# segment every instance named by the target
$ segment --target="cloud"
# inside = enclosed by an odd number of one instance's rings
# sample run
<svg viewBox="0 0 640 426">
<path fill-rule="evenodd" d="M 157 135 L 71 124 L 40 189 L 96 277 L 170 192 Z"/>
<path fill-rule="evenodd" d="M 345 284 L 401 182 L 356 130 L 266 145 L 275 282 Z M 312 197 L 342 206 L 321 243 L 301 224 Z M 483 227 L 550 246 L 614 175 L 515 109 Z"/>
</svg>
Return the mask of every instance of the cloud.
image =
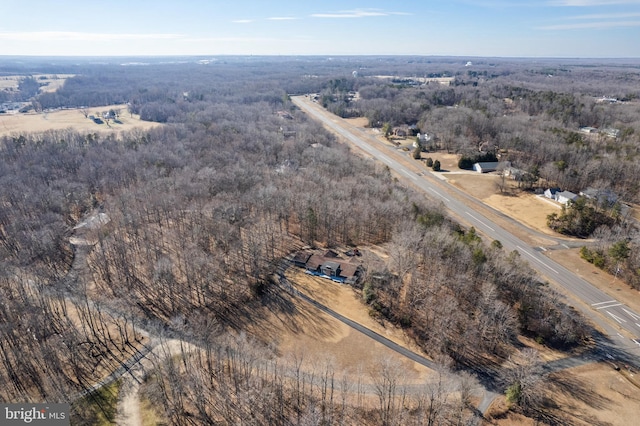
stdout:
<svg viewBox="0 0 640 426">
<path fill-rule="evenodd" d="M 241 19 L 237 20 L 233 20 L 232 23 L 243 24 L 248 24 L 254 22 L 254 20 L 246 19 Z"/>
<path fill-rule="evenodd" d="M 615 5 L 624 4 L 633 4 L 640 5 L 640 0 L 552 0 L 548 3 L 554 6 L 582 7 L 603 6 Z"/>
<path fill-rule="evenodd" d="M 279 21 L 293 20 L 297 20 L 299 18 L 293 17 L 270 17 L 266 19 L 268 20 Z"/>
<path fill-rule="evenodd" d="M 183 40 L 184 42 L 193 43 L 257 43 L 280 42 L 284 42 L 291 41 L 291 39 L 282 39 L 266 37 L 188 37 Z"/>
<path fill-rule="evenodd" d="M 640 20 L 638 21 L 601 21 L 566 24 L 550 25 L 548 26 L 538 27 L 538 29 L 543 30 L 565 30 L 588 29 L 603 29 L 607 28 L 630 27 L 636 27 L 640 26 Z"/>
<path fill-rule="evenodd" d="M 182 34 L 137 34 L 133 33 L 125 34 L 99 33 L 73 32 L 51 31 L 43 31 L 39 32 L 0 32 L 0 40 L 25 41 L 106 41 L 129 40 L 142 40 L 165 39 L 176 39 L 184 37 Z"/>
<path fill-rule="evenodd" d="M 618 19 L 626 19 L 631 18 L 640 17 L 640 12 L 632 12 L 630 13 L 623 13 L 601 14 L 595 14 L 579 15 L 565 18 L 571 20 L 591 20 L 591 19 L 595 20 Z"/>
<path fill-rule="evenodd" d="M 356 9 L 352 10 L 346 10 L 334 12 L 326 13 L 316 13 L 309 16 L 319 18 L 339 19 L 350 18 L 377 17 L 385 16 L 402 15 L 410 15 L 409 13 L 401 12 L 389 12 L 378 9 Z"/>
</svg>

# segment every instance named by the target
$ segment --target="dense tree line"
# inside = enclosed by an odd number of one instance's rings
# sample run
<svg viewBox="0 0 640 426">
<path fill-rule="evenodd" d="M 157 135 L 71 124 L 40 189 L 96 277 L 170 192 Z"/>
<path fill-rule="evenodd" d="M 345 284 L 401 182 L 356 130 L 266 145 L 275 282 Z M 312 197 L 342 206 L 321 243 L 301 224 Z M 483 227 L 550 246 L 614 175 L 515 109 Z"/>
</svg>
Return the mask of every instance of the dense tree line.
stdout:
<svg viewBox="0 0 640 426">
<path fill-rule="evenodd" d="M 632 287 L 636 289 L 640 289 L 640 251 L 638 245 L 640 238 L 636 229 L 630 229 L 629 227 L 616 226 L 612 227 L 600 227 L 594 233 L 594 238 L 593 243 L 583 246 L 580 252 L 581 257 L 590 263 L 601 269 L 605 270 L 615 277 L 614 279 L 619 279 L 627 283 Z"/>
<path fill-rule="evenodd" d="M 130 328 L 133 318 L 155 328 L 196 327 L 215 320 L 231 328 L 264 289 L 282 258 L 301 244 L 362 244 L 384 242 L 390 237 L 397 219 L 409 213 L 403 201 L 413 196 L 395 184 L 387 170 L 352 156 L 320 127 L 292 111 L 297 118 L 291 123 L 273 113 L 283 107 L 256 99 L 248 105 L 222 99 L 218 103 L 200 104 L 199 113 L 180 117 L 184 123 L 145 132 L 135 131 L 113 137 L 67 131 L 8 136 L 1 140 L 0 241 L 5 306 L 3 338 L 3 400 L 64 400 L 91 385 L 139 346 Z M 83 232 L 91 248 L 69 244 L 79 222 L 100 213 L 110 218 L 102 227 Z M 43 360 L 63 340 L 69 349 L 51 356 L 52 367 Z M 83 312 L 81 322 L 69 322 L 68 311 Z M 295 137 L 285 137 L 280 129 L 284 124 L 295 129 Z M 83 273 L 74 272 L 74 262 L 86 257 Z M 109 315 L 99 310 L 94 303 L 109 304 Z M 26 292 L 25 286 L 33 280 L 34 289 Z M 33 355 L 20 358 L 19 351 Z"/>
<path fill-rule="evenodd" d="M 407 329 L 430 355 L 437 358 L 445 356 L 462 365 L 479 366 L 496 356 L 503 356 L 511 352 L 516 336 L 524 334 L 555 347 L 571 347 L 580 344 L 589 334 L 589 329 L 576 311 L 559 301 L 558 295 L 538 279 L 515 252 L 508 254 L 501 251 L 499 243 L 486 248 L 473 228 L 465 231 L 428 213 L 418 213 L 417 222 L 395 233 L 390 248 L 390 257 L 386 271 L 369 272 L 363 291 L 364 298 L 376 311 Z"/>
</svg>

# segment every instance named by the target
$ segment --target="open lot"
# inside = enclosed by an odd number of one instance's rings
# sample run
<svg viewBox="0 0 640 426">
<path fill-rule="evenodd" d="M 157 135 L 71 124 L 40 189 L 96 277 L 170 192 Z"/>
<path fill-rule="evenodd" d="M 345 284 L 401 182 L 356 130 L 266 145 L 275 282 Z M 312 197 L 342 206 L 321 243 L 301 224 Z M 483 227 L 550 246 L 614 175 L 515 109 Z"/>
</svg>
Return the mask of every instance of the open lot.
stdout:
<svg viewBox="0 0 640 426">
<path fill-rule="evenodd" d="M 638 388 L 637 372 L 632 372 L 622 367 L 620 371 L 615 371 L 609 364 L 591 364 L 552 374 L 553 382 L 548 388 L 546 396 L 552 406 L 547 416 L 557 424 L 578 425 L 585 426 L 602 425 L 623 426 L 637 424 L 638 408 L 640 404 L 640 392 Z M 500 426 L 535 425 L 540 423 L 508 410 L 505 398 L 501 397 L 494 402 L 487 416 L 489 424 Z"/>
<path fill-rule="evenodd" d="M 21 114 L 0 114 L 0 136 L 24 133 L 71 129 L 81 132 L 116 133 L 131 130 L 135 128 L 148 129 L 160 125 L 159 123 L 143 121 L 136 114 L 132 115 L 127 112 L 125 105 L 112 105 L 108 106 L 88 108 L 88 115 L 101 116 L 103 112 L 112 109 L 121 109 L 121 114 L 119 120 L 110 120 L 108 126 L 106 122 L 99 124 L 90 119 L 85 117 L 82 111 L 78 109 L 60 110 L 49 112 Z"/>
<path fill-rule="evenodd" d="M 562 207 L 556 202 L 513 188 L 503 193 L 499 191 L 497 186 L 501 178 L 495 174 L 481 174 L 473 172 L 466 172 L 462 174 L 447 174 L 448 181 L 452 184 L 497 210 L 515 219 L 529 227 L 549 235 L 560 236 L 547 226 L 547 216 L 552 213 L 559 213 Z M 506 181 L 507 185 L 514 186 L 512 181 Z"/>
<path fill-rule="evenodd" d="M 37 80 L 41 85 L 40 92 L 53 92 L 60 88 L 68 78 L 75 76 L 72 74 L 32 74 L 31 76 Z M 20 80 L 26 76 L 13 75 L 11 76 L 4 76 L 0 77 L 0 90 L 8 90 L 10 91 L 17 90 Z"/>
<path fill-rule="evenodd" d="M 298 298 L 287 298 L 289 313 L 270 310 L 263 320 L 259 320 L 250 326 L 254 335 L 269 342 L 276 343 L 278 351 L 288 357 L 294 356 L 302 357 L 307 366 L 318 365 L 328 361 L 332 363 L 339 376 L 344 372 L 351 376 L 353 384 L 357 381 L 356 376 L 363 376 L 359 379 L 364 383 L 371 383 L 371 378 L 367 372 L 371 371 L 385 359 L 394 359 L 404 367 L 406 380 L 406 384 L 423 384 L 431 372 L 425 367 L 404 357 Z M 287 279 L 300 291 L 342 315 L 417 353 L 422 353 L 400 329 L 388 324 L 376 321 L 369 315 L 367 307 L 360 300 L 357 294 L 351 287 L 326 279 L 305 274 L 299 268 L 293 267 L 286 272 Z"/>
</svg>

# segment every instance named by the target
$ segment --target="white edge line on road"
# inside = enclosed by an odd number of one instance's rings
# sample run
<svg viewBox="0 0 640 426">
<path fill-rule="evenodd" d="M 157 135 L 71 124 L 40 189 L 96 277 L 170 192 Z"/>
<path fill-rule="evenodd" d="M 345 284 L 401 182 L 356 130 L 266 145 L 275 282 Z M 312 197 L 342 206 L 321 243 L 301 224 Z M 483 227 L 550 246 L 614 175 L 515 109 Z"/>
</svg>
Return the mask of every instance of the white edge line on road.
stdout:
<svg viewBox="0 0 640 426">
<path fill-rule="evenodd" d="M 415 175 L 411 173 L 406 170 L 402 169 L 402 172 L 410 178 L 414 180 L 416 180 L 417 179 Z"/>
<path fill-rule="evenodd" d="M 471 214 L 472 213 L 467 212 L 465 213 L 474 219 L 478 222 L 492 231 L 495 232 L 495 230 L 489 226 L 487 225 L 482 221 Z"/>
<path fill-rule="evenodd" d="M 607 309 L 613 307 L 622 305 L 622 303 L 616 303 L 616 304 L 601 306 L 596 308 L 596 310 L 605 309 Z"/>
<path fill-rule="evenodd" d="M 436 195 L 442 198 L 446 201 L 449 202 L 450 200 L 439 193 L 434 189 L 430 187 L 428 187 L 429 190 Z"/>
<path fill-rule="evenodd" d="M 640 320 L 640 316 L 624 308 L 621 308 L 635 321 Z"/>
<path fill-rule="evenodd" d="M 626 322 L 627 321 L 622 318 L 618 317 L 618 316 L 611 313 L 612 312 L 607 311 L 606 313 L 609 315 L 616 321 L 620 324 L 622 324 L 622 322 Z M 617 334 L 621 337 L 620 333 Z"/>
<path fill-rule="evenodd" d="M 559 272 L 545 264 L 545 263 L 530 253 L 519 246 L 516 246 L 517 249 L 522 252 L 526 254 L 538 262 L 552 271 L 557 274 L 559 274 Z"/>
<path fill-rule="evenodd" d="M 609 301 L 594 303 L 590 306 L 594 306 L 603 304 L 614 303 L 618 301 L 616 300 L 611 300 Z"/>
</svg>

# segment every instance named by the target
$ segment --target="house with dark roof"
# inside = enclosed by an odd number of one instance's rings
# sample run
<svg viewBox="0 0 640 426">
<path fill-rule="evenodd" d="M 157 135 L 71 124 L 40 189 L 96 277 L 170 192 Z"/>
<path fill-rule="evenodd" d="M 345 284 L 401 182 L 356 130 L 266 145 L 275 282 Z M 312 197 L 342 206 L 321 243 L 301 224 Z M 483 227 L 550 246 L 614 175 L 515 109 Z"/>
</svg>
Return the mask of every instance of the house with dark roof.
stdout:
<svg viewBox="0 0 640 426">
<path fill-rule="evenodd" d="M 350 259 L 343 259 L 334 250 L 329 250 L 321 254 L 306 252 L 300 252 L 295 255 L 292 260 L 295 265 L 306 269 L 306 273 L 330 279 L 337 282 L 352 284 L 356 283 L 360 278 L 364 271 L 363 267 L 354 257 Z"/>
<path fill-rule="evenodd" d="M 301 252 L 296 253 L 292 260 L 295 266 L 301 267 L 304 268 L 309 260 L 312 254 L 308 252 L 301 251 Z"/>
<path fill-rule="evenodd" d="M 549 188 L 544 191 L 544 195 L 545 197 L 550 199 L 555 200 L 557 199 L 557 193 L 561 192 L 560 188 L 554 187 L 553 188 Z"/>
</svg>

